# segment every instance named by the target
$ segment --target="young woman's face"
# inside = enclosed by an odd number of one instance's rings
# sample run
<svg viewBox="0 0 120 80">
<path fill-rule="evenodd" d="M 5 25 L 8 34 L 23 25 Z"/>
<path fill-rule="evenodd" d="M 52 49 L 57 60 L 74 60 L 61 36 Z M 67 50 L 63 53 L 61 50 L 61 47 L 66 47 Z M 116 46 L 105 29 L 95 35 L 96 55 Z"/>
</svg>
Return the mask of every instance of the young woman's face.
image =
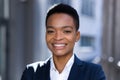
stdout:
<svg viewBox="0 0 120 80">
<path fill-rule="evenodd" d="M 46 40 L 48 47 L 51 51 L 54 57 L 55 56 L 61 56 L 72 55 L 73 53 L 73 49 L 76 41 L 78 41 L 80 36 L 80 32 L 75 30 L 77 29 L 76 28 L 74 23 L 74 19 L 70 16 L 68 14 L 60 13 L 56 13 L 52 15 L 48 18 L 46 28 Z"/>
</svg>

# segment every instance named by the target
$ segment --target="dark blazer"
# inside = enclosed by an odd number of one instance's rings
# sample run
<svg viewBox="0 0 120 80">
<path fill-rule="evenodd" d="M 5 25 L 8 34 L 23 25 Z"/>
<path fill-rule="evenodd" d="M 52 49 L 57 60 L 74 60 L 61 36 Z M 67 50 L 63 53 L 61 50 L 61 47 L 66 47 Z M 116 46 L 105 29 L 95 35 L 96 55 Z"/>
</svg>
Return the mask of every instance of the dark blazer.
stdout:
<svg viewBox="0 0 120 80">
<path fill-rule="evenodd" d="M 75 55 L 75 60 L 72 67 L 69 75 L 68 80 L 106 80 L 105 77 L 104 73 L 101 66 L 96 64 L 86 62 L 79 60 Z M 45 62 L 41 67 L 40 64 L 38 64 L 37 69 L 35 72 L 32 66 L 30 66 L 24 70 L 21 80 L 50 80 L 50 60 L 48 60 L 46 64 Z"/>
</svg>

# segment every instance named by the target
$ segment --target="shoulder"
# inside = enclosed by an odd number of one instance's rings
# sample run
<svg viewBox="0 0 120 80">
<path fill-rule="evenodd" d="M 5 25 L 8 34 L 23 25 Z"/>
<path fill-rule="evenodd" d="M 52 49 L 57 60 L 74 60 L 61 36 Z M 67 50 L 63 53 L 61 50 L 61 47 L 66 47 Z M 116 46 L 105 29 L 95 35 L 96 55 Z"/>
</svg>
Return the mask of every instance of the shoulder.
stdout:
<svg viewBox="0 0 120 80">
<path fill-rule="evenodd" d="M 83 61 L 83 64 L 86 69 L 88 69 L 88 71 L 90 71 L 97 72 L 98 70 L 98 72 L 101 71 L 102 71 L 102 66 L 100 64 L 96 64 L 88 62 Z"/>
<path fill-rule="evenodd" d="M 75 63 L 76 63 L 81 66 L 83 67 L 92 69 L 97 68 L 101 68 L 101 65 L 100 64 L 96 64 L 89 62 L 84 61 L 79 59 L 79 58 L 75 56 Z"/>
<path fill-rule="evenodd" d="M 45 61 L 37 61 L 39 62 L 35 62 L 27 65 L 26 68 L 28 69 L 32 67 L 34 70 L 35 72 L 36 70 L 38 66 L 38 65 L 43 66 L 45 63 Z"/>
<path fill-rule="evenodd" d="M 100 64 L 96 64 L 88 62 L 82 61 L 83 65 L 83 68 L 82 68 L 84 72 L 88 74 L 87 77 L 88 75 L 90 79 L 93 80 L 106 80 L 105 75 L 105 74 L 101 65 Z"/>
<path fill-rule="evenodd" d="M 96 64 L 87 62 L 84 62 L 86 67 L 85 67 L 88 73 L 90 73 L 91 77 L 92 80 L 106 80 L 105 74 L 101 65 L 100 64 Z"/>
<path fill-rule="evenodd" d="M 33 80 L 34 76 L 34 73 L 36 73 L 36 71 L 39 65 L 39 67 L 41 67 L 45 65 L 48 61 L 37 61 L 39 62 L 35 62 L 27 65 L 25 69 L 22 74 L 21 80 Z"/>
<path fill-rule="evenodd" d="M 42 67 L 43 66 L 48 63 L 49 59 L 48 59 L 44 61 L 40 61 L 29 64 L 25 67 L 28 68 L 26 69 L 33 68 L 34 72 L 36 72 L 38 66 Z"/>
<path fill-rule="evenodd" d="M 78 66 L 79 64 L 79 68 L 82 72 L 83 70 L 84 75 L 85 73 L 87 77 L 89 76 L 91 80 L 105 80 L 105 74 L 101 65 L 100 64 L 96 64 L 84 61 L 80 60 L 81 59 L 76 58 L 76 62 Z"/>
<path fill-rule="evenodd" d="M 84 62 L 85 66 L 84 65 L 84 70 L 88 71 L 86 72 L 90 74 L 89 77 L 90 75 L 91 80 L 105 80 L 106 78 L 105 79 L 105 74 L 101 65 L 100 64 L 96 64 L 87 62 Z"/>
<path fill-rule="evenodd" d="M 80 66 L 86 70 L 91 71 L 95 71 L 102 70 L 102 66 L 99 64 L 97 64 L 89 62 L 83 61 L 79 59 L 77 59 L 77 64 L 82 65 Z"/>
</svg>

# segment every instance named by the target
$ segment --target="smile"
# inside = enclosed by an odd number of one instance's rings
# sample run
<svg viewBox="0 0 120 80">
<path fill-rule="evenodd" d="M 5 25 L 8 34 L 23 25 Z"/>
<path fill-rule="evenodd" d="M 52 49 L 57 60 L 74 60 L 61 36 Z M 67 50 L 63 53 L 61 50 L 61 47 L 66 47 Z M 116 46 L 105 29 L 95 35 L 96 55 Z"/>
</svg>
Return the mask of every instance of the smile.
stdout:
<svg viewBox="0 0 120 80">
<path fill-rule="evenodd" d="M 67 44 L 53 44 L 53 46 L 58 47 L 63 47 Z"/>
</svg>

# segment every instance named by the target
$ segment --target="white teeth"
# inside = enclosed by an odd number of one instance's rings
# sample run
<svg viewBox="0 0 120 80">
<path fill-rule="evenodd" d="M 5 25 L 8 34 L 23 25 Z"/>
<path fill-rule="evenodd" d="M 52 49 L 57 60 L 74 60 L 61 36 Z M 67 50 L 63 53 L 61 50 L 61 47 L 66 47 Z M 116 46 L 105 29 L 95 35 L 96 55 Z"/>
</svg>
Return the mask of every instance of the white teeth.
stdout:
<svg viewBox="0 0 120 80">
<path fill-rule="evenodd" d="M 54 44 L 54 46 L 60 47 L 65 46 L 65 44 Z"/>
</svg>

